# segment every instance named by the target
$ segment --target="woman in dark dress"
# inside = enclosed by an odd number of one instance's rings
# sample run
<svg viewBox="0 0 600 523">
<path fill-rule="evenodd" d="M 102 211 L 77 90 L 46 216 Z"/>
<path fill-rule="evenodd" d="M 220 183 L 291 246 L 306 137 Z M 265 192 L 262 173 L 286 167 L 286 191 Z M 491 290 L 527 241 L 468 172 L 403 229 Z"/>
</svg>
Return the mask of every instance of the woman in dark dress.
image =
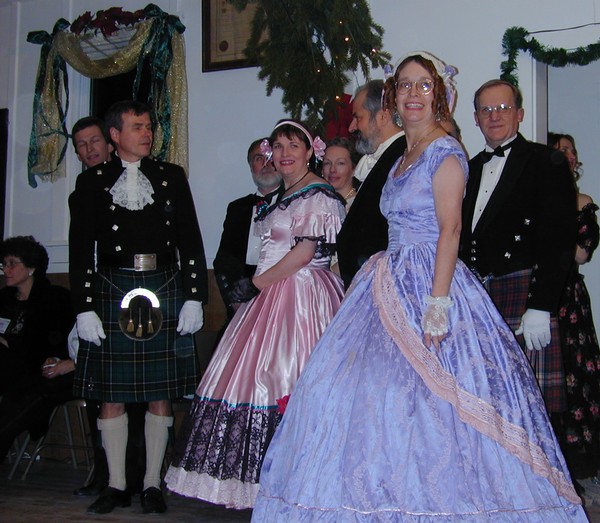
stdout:
<svg viewBox="0 0 600 523">
<path fill-rule="evenodd" d="M 68 357 L 67 338 L 74 322 L 69 290 L 51 285 L 46 276 L 48 257 L 47 250 L 30 236 L 21 236 L 6 239 L 0 243 L 0 260 L 5 279 L 6 287 L 0 290 L 0 379 L 2 399 L 0 403 L 0 462 L 4 460 L 14 440 L 21 432 L 28 430 L 35 441 L 46 432 L 49 417 L 54 407 L 72 398 L 73 372 L 73 362 Z"/>
<path fill-rule="evenodd" d="M 586 497 L 595 497 L 600 502 L 600 483 L 596 478 L 600 465 L 600 351 L 592 317 L 590 297 L 584 282 L 584 277 L 579 271 L 579 266 L 590 261 L 599 241 L 599 228 L 596 215 L 598 208 L 589 195 L 578 192 L 578 216 L 577 247 L 573 267 L 569 275 L 561 298 L 559 312 L 559 323 L 566 378 L 568 410 L 564 420 L 564 441 L 563 448 L 572 476 L 580 481 L 586 491 Z M 576 183 L 581 175 L 575 142 L 572 135 L 549 133 L 548 145 L 560 150 L 565 154 Z"/>
</svg>

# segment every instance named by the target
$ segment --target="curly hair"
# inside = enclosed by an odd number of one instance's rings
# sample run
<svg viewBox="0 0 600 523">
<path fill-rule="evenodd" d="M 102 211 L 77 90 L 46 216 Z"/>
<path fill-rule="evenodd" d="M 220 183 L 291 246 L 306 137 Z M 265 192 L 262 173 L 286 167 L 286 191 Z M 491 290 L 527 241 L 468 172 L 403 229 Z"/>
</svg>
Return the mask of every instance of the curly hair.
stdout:
<svg viewBox="0 0 600 523">
<path fill-rule="evenodd" d="M 548 132 L 547 137 L 547 145 L 555 149 L 560 149 L 560 139 L 566 139 L 571 143 L 576 160 L 575 167 L 573 173 L 574 180 L 577 182 L 581 177 L 583 175 L 582 164 L 579 160 L 577 148 L 573 136 L 569 134 L 560 133 Z"/>
<path fill-rule="evenodd" d="M 16 236 L 5 239 L 0 244 L 0 260 L 4 260 L 7 256 L 13 256 L 19 258 L 27 268 L 35 269 L 34 277 L 45 277 L 48 266 L 49 260 L 48 254 L 44 246 L 37 242 L 33 236 Z"/>
<path fill-rule="evenodd" d="M 409 63 L 414 62 L 426 69 L 434 82 L 432 108 L 437 120 L 446 120 L 450 118 L 450 113 L 446 96 L 446 90 L 443 80 L 437 72 L 433 63 L 429 60 L 420 55 L 412 55 L 405 58 L 397 67 L 394 75 L 386 80 L 384 86 L 383 107 L 387 109 L 393 114 L 397 112 L 396 99 L 396 87 L 399 75 L 403 68 Z"/>
</svg>

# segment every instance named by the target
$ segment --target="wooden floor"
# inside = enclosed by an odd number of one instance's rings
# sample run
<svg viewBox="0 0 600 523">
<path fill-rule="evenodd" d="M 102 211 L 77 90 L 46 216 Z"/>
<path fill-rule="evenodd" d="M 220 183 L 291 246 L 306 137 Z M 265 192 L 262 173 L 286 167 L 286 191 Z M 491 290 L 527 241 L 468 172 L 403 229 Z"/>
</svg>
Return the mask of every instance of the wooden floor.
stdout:
<svg viewBox="0 0 600 523">
<path fill-rule="evenodd" d="M 95 498 L 83 498 L 72 495 L 72 491 L 81 485 L 86 478 L 87 472 L 84 465 L 75 471 L 70 464 L 44 458 L 33 465 L 27 480 L 21 480 L 18 473 L 12 481 L 7 479 L 11 466 L 8 462 L 0 466 L 0 521 L 14 523 L 94 522 L 111 523 L 115 522 L 130 523 L 146 523 L 154 521 L 186 523 L 232 523 L 249 522 L 251 518 L 251 510 L 241 511 L 231 510 L 169 493 L 165 497 L 169 509 L 164 515 L 144 515 L 141 510 L 139 496 L 133 498 L 131 507 L 115 509 L 111 514 L 99 516 L 85 514 L 87 506 L 93 502 Z M 600 500 L 587 509 L 591 523 L 600 523 Z"/>
<path fill-rule="evenodd" d="M 34 464 L 26 480 L 22 481 L 17 473 L 12 481 L 7 479 L 11 466 L 8 462 L 0 465 L 0 521 L 14 523 L 95 522 L 149 523 L 154 521 L 186 523 L 231 523 L 250 522 L 251 510 L 242 511 L 230 510 L 217 506 L 169 493 L 165 497 L 168 507 L 167 513 L 160 515 L 146 515 L 142 513 L 139 496 L 133 497 L 131 507 L 115 509 L 111 514 L 99 516 L 86 514 L 86 508 L 96 499 L 73 496 L 73 490 L 82 485 L 87 475 L 85 465 L 75 471 L 70 464 L 47 459 L 42 459 Z"/>
</svg>

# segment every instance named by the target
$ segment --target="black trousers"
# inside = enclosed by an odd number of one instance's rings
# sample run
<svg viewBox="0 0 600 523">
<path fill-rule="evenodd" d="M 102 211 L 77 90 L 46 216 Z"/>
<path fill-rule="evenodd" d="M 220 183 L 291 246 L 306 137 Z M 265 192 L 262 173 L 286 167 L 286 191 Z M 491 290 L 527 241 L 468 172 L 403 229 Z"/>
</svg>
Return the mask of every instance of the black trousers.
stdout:
<svg viewBox="0 0 600 523">
<path fill-rule="evenodd" d="M 0 403 L 0 462 L 4 461 L 16 437 L 24 431 L 29 431 L 32 440 L 37 440 L 47 432 L 49 418 L 54 408 L 72 399 L 71 386 L 64 390 L 57 390 L 49 392 L 9 393 L 4 395 Z"/>
</svg>

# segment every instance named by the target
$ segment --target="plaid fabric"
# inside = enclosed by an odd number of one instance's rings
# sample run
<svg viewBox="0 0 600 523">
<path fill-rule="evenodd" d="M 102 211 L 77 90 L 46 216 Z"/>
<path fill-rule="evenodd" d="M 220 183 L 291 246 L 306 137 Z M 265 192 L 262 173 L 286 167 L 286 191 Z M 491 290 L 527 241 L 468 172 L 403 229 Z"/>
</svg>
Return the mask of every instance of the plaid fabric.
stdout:
<svg viewBox="0 0 600 523">
<path fill-rule="evenodd" d="M 74 396 L 106 402 L 118 402 L 133 403 L 177 398 L 195 392 L 198 380 L 198 368 L 192 335 L 182 336 L 176 332 L 179 312 L 183 304 L 180 275 L 175 266 L 161 270 L 138 272 L 115 269 L 101 269 L 96 276 L 96 310 L 103 323 L 106 338 L 100 346 L 81 340 L 74 383 Z M 163 316 L 162 328 L 153 339 L 145 341 L 134 341 L 126 337 L 121 331 L 118 324 L 121 300 L 128 291 L 140 287 L 148 289 L 157 294 Z"/>
<path fill-rule="evenodd" d="M 565 411 L 567 407 L 566 400 L 566 381 L 563 364 L 559 331 L 557 317 L 551 316 L 551 341 L 549 345 L 540 351 L 535 350 L 531 351 L 527 350 L 522 334 L 516 337 L 531 364 L 542 393 L 547 408 L 550 413 Z M 514 332 L 519 326 L 522 316 L 525 312 L 531 274 L 529 269 L 490 279 L 485 286 L 494 303 L 505 320 Z"/>
</svg>

